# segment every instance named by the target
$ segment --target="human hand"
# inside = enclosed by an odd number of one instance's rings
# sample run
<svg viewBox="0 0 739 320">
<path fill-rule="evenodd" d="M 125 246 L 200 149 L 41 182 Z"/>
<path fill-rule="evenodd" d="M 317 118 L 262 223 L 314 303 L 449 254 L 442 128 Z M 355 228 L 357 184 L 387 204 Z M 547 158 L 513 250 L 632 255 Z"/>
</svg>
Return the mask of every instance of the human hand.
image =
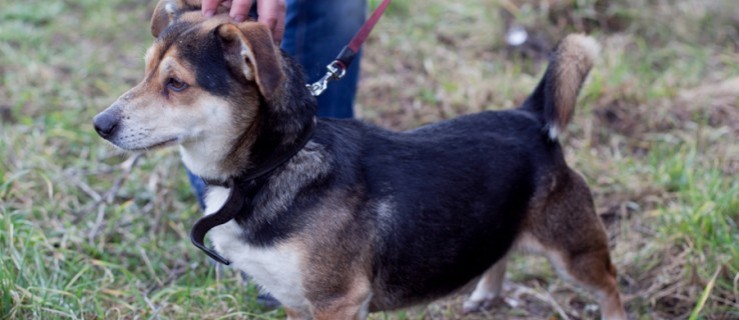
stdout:
<svg viewBox="0 0 739 320">
<path fill-rule="evenodd" d="M 285 0 L 257 0 L 258 22 L 265 24 L 270 29 L 273 38 L 276 43 L 280 43 L 284 33 L 285 25 L 286 5 Z M 202 0 L 202 12 L 207 17 L 212 17 L 215 13 L 218 5 L 222 5 L 230 9 L 229 15 L 237 22 L 241 22 L 246 20 L 250 9 L 254 0 Z"/>
</svg>

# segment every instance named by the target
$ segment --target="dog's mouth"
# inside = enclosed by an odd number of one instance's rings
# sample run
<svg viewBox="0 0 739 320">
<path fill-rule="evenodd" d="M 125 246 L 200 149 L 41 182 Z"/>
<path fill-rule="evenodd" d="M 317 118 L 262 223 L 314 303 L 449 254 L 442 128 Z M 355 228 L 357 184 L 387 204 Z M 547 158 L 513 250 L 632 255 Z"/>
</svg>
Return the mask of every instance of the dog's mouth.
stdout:
<svg viewBox="0 0 739 320">
<path fill-rule="evenodd" d="M 174 145 L 179 141 L 179 138 L 175 137 L 173 138 L 168 139 L 143 147 L 136 147 L 131 149 L 130 151 L 146 151 L 163 148 Z"/>
</svg>

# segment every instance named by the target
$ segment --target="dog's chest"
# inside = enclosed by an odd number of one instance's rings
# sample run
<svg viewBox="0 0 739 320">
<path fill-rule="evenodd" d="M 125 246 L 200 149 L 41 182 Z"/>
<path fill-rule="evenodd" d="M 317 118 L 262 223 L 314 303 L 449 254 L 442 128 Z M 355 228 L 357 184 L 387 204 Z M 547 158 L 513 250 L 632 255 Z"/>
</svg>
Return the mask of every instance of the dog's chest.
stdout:
<svg viewBox="0 0 739 320">
<path fill-rule="evenodd" d="M 213 229 L 208 233 L 217 251 L 232 262 L 232 266 L 246 273 L 269 292 L 285 305 L 297 309 L 307 308 L 307 302 L 304 297 L 300 264 L 301 256 L 299 248 L 288 244 L 278 244 L 266 247 L 258 247 L 250 245 L 243 240 L 244 231 L 234 220 Z M 206 198 L 206 215 L 213 213 L 222 207 L 229 195 L 229 190 L 221 187 L 211 187 Z"/>
</svg>

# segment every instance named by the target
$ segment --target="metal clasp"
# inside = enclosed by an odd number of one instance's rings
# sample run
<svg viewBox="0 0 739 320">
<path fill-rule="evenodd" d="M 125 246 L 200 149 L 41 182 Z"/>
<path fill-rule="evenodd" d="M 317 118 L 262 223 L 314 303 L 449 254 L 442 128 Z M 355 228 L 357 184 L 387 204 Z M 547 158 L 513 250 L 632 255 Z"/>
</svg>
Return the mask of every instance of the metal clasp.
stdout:
<svg viewBox="0 0 739 320">
<path fill-rule="evenodd" d="M 327 66 L 327 73 L 320 79 L 312 84 L 306 84 L 306 86 L 310 91 L 313 96 L 318 96 L 327 89 L 328 82 L 332 80 L 337 80 L 342 78 L 346 73 L 346 69 L 341 62 L 335 60 L 328 65 Z"/>
</svg>

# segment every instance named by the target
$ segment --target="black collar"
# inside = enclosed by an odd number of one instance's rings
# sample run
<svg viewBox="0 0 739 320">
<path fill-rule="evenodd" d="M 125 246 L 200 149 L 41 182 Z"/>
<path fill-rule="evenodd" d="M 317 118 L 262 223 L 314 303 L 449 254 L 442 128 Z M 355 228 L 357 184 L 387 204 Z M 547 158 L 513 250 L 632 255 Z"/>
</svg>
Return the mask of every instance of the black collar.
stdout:
<svg viewBox="0 0 739 320">
<path fill-rule="evenodd" d="M 230 261 L 226 259 L 213 250 L 204 246 L 204 239 L 207 232 L 211 229 L 227 222 L 234 218 L 242 210 L 245 203 L 245 198 L 243 189 L 247 182 L 266 176 L 285 163 L 301 150 L 313 136 L 316 125 L 316 120 L 314 117 L 302 134 L 292 145 L 287 148 L 287 152 L 279 154 L 273 154 L 268 157 L 263 164 L 259 165 L 255 168 L 236 177 L 230 178 L 224 181 L 203 179 L 206 184 L 210 186 L 222 186 L 230 189 L 230 194 L 223 206 L 215 213 L 200 218 L 193 226 L 190 234 L 191 242 L 213 259 L 218 262 L 229 265 Z"/>
</svg>

